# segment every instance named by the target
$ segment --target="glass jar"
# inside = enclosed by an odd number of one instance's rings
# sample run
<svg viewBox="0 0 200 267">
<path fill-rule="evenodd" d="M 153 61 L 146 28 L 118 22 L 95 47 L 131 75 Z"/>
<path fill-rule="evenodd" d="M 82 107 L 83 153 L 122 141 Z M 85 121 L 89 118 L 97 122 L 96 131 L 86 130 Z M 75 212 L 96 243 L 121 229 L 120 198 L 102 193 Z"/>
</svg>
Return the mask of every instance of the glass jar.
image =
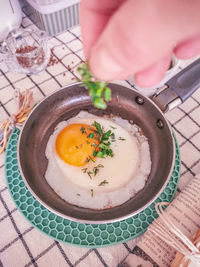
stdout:
<svg viewBox="0 0 200 267">
<path fill-rule="evenodd" d="M 10 33 L 5 41 L 1 45 L 0 51 L 3 57 L 3 59 L 7 66 L 9 71 L 28 74 L 37 74 L 44 70 L 49 62 L 50 54 L 50 49 L 47 42 L 48 38 L 46 33 L 42 31 L 33 29 L 18 29 L 20 30 L 15 30 Z"/>
</svg>

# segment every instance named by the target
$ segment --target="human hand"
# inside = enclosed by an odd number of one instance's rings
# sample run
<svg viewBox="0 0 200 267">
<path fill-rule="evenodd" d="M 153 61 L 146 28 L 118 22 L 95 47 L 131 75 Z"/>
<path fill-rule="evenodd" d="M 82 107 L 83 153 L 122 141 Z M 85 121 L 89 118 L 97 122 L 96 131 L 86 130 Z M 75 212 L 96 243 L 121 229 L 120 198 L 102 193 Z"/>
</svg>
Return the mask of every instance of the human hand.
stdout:
<svg viewBox="0 0 200 267">
<path fill-rule="evenodd" d="M 92 72 L 99 79 L 108 81 L 118 79 L 124 79 L 133 74 L 135 82 L 141 87 L 150 87 L 156 84 L 162 79 L 170 64 L 173 51 L 177 57 L 181 59 L 186 59 L 194 57 L 200 53 L 200 17 L 199 13 L 200 7 L 200 0 L 195 0 L 191 1 L 185 0 L 150 0 L 81 0 L 81 26 L 84 51 Z"/>
</svg>

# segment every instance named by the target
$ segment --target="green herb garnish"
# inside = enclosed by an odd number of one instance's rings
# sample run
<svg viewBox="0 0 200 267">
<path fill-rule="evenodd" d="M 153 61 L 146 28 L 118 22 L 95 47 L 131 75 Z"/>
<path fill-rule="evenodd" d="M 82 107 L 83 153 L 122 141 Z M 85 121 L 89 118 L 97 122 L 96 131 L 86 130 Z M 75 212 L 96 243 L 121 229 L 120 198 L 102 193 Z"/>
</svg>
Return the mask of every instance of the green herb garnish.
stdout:
<svg viewBox="0 0 200 267">
<path fill-rule="evenodd" d="M 94 192 L 92 188 L 91 190 L 91 197 L 95 196 L 94 195 Z"/>
<path fill-rule="evenodd" d="M 85 128 L 86 127 L 81 127 L 80 130 L 82 133 L 82 134 L 86 133 Z"/>
<path fill-rule="evenodd" d="M 83 173 L 87 173 L 91 180 L 92 178 L 92 176 L 96 176 L 96 175 L 99 171 L 99 169 L 105 167 L 101 164 L 96 165 L 98 166 L 93 167 L 92 171 L 87 168 L 84 168 L 82 169 Z"/>
<path fill-rule="evenodd" d="M 98 186 L 105 186 L 103 185 L 107 184 L 109 183 L 105 180 L 101 182 Z"/>
<path fill-rule="evenodd" d="M 105 167 L 101 164 L 98 164 L 97 166 L 98 168 L 102 168 Z"/>
<path fill-rule="evenodd" d="M 97 154 L 98 153 L 96 149 L 95 149 L 93 153 L 93 157 L 95 157 Z"/>
<path fill-rule="evenodd" d="M 94 78 L 90 71 L 87 63 L 84 63 L 82 66 L 78 67 L 78 71 L 81 76 L 81 80 L 83 84 L 84 87 L 89 90 L 89 94 L 95 107 L 99 109 L 106 109 L 107 107 L 106 101 L 107 102 L 111 100 L 111 92 L 110 88 L 107 87 L 107 82 L 99 81 Z"/>
<path fill-rule="evenodd" d="M 125 139 L 121 137 L 119 137 L 118 140 L 124 141 Z"/>
<path fill-rule="evenodd" d="M 99 170 L 96 166 L 95 168 L 94 166 L 93 171 L 95 177 L 96 175 L 99 171 Z"/>
<path fill-rule="evenodd" d="M 105 131 L 101 125 L 97 122 L 95 120 L 93 126 L 97 129 L 93 131 L 96 133 L 96 136 L 99 140 L 99 144 L 97 148 L 94 151 L 93 155 L 94 157 L 97 156 L 101 158 L 103 158 L 106 156 L 108 156 L 113 157 L 114 155 L 112 149 L 110 148 L 111 142 L 109 142 L 115 139 L 115 135 L 113 134 L 111 130 Z"/>
<path fill-rule="evenodd" d="M 92 178 L 92 176 L 90 175 L 94 174 L 90 171 L 87 172 L 87 173 L 90 178 L 91 180 Z"/>
<path fill-rule="evenodd" d="M 96 129 L 97 134 L 100 135 L 102 134 L 103 130 L 101 126 L 98 122 L 94 121 L 94 124 L 93 125 Z"/>
<path fill-rule="evenodd" d="M 96 161 L 90 157 L 92 156 L 89 156 L 90 160 L 94 162 Z"/>
<path fill-rule="evenodd" d="M 83 173 L 86 173 L 88 168 L 84 168 L 82 169 Z"/>
<path fill-rule="evenodd" d="M 111 135 L 111 139 L 115 139 L 115 134 L 113 132 Z"/>
<path fill-rule="evenodd" d="M 94 139 L 94 133 L 90 133 L 87 137 L 92 139 L 93 137 Z"/>
<path fill-rule="evenodd" d="M 94 152 L 93 153 L 93 157 L 99 156 L 97 157 L 103 158 L 106 156 L 108 156 L 113 157 L 114 155 L 112 149 L 110 148 L 111 142 L 114 142 L 115 140 L 115 135 L 111 130 L 105 131 L 103 127 L 96 121 L 95 120 L 92 126 L 95 126 L 92 128 L 92 133 L 89 133 L 87 136 L 88 139 L 94 139 L 99 141 L 99 145 L 94 142 L 92 142 L 91 146 L 95 148 Z M 86 158 L 86 162 L 90 162 L 91 159 L 94 163 L 96 161 L 91 157 L 90 156 Z M 85 128 L 81 126 L 81 130 L 82 134 L 86 133 Z M 91 143 L 87 141 L 87 144 Z M 77 148 L 79 148 L 78 145 Z"/>
<path fill-rule="evenodd" d="M 90 162 L 90 158 L 88 156 L 86 159 L 86 162 Z"/>
<path fill-rule="evenodd" d="M 117 128 L 110 125 L 111 128 L 113 129 L 117 129 Z"/>
<path fill-rule="evenodd" d="M 95 177 L 98 172 L 99 172 L 99 168 L 103 168 L 104 166 L 101 164 L 97 165 L 97 166 L 93 168 L 93 173 Z"/>
</svg>

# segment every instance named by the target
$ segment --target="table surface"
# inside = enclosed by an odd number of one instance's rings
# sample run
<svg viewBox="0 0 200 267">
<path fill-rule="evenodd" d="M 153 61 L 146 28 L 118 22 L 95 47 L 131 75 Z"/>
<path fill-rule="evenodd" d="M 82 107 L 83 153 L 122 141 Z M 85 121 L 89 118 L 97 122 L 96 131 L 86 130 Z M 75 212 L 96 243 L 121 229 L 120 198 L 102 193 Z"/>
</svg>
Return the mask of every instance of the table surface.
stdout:
<svg viewBox="0 0 200 267">
<path fill-rule="evenodd" d="M 30 224 L 17 209 L 9 193 L 4 172 L 4 167 L 5 153 L 0 155 L 0 266 L 46 266 L 50 267 L 57 266 L 110 266 L 108 267 L 117 266 L 132 251 L 138 239 L 131 240 L 123 244 L 110 247 L 94 249 L 81 248 L 58 242 L 41 233 Z M 16 110 L 16 104 L 13 96 L 16 88 L 22 90 L 29 89 L 33 91 L 34 98 L 37 102 L 54 91 L 66 85 L 73 83 L 77 77 L 76 67 L 84 60 L 79 26 L 49 39 L 50 46 L 54 48 L 53 53 L 56 58 L 63 58 L 61 62 L 53 66 L 48 67 L 42 74 L 29 76 L 9 72 L 2 61 L 0 63 L 0 121 L 3 121 L 11 116 Z M 179 193 L 196 173 L 200 173 L 200 90 L 198 90 L 184 104 L 165 115 L 172 125 L 176 135 L 180 149 L 181 157 L 181 176 L 178 188 Z M 27 17 L 23 17 L 22 27 L 27 27 L 31 28 L 35 27 Z M 118 83 L 131 87 L 131 84 L 127 81 L 118 81 Z M 180 69 L 190 62 L 182 62 Z M 70 71 L 68 66 L 71 67 Z"/>
</svg>

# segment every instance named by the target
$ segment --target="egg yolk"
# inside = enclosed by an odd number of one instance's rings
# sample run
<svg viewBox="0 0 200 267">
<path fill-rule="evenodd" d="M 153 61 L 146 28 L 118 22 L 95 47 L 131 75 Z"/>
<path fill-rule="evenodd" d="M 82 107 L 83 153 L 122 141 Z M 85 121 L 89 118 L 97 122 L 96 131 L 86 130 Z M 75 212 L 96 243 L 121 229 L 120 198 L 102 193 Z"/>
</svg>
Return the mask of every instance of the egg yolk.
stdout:
<svg viewBox="0 0 200 267">
<path fill-rule="evenodd" d="M 56 151 L 59 157 L 65 162 L 71 165 L 78 166 L 82 166 L 86 164 L 87 164 L 89 159 L 93 159 L 93 153 L 95 149 L 98 146 L 99 142 L 95 137 L 94 131 L 86 124 L 82 124 L 76 123 L 78 124 L 73 124 L 69 125 L 62 130 L 58 135 L 57 137 L 55 147 L 56 145 Z"/>
</svg>

